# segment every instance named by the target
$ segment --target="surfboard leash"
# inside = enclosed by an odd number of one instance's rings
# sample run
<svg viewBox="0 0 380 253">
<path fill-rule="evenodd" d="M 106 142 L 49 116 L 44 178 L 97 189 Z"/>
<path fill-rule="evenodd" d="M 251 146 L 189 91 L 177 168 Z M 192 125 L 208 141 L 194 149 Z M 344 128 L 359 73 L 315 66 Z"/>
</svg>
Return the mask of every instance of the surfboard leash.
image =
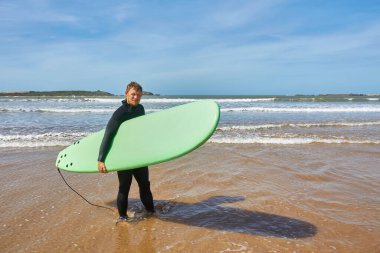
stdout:
<svg viewBox="0 0 380 253">
<path fill-rule="evenodd" d="M 65 179 L 61 172 L 59 168 L 57 168 L 58 171 L 61 177 L 67 186 L 74 192 L 79 196 L 85 201 L 89 204 L 96 207 L 107 209 L 112 211 L 113 212 L 115 211 L 112 208 L 100 205 L 99 205 L 92 203 L 89 201 L 83 196 L 70 186 Z"/>
</svg>

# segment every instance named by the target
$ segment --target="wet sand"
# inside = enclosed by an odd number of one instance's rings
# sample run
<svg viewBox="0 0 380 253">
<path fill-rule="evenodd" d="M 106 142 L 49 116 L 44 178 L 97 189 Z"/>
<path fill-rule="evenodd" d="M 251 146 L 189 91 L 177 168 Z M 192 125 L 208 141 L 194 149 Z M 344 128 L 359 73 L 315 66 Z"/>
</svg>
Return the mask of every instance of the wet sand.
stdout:
<svg viewBox="0 0 380 253">
<path fill-rule="evenodd" d="M 157 216 L 133 223 L 126 223 L 115 226 L 117 215 L 115 200 L 117 188 L 117 178 L 115 172 L 106 175 L 63 173 L 68 182 L 91 202 L 111 207 L 113 211 L 91 206 L 71 191 L 63 182 L 54 166 L 56 156 L 60 148 L 0 150 L 1 188 L 0 252 L 225 252 L 380 252 L 380 149 L 380 145 L 338 145 L 330 144 L 286 145 L 242 145 L 206 144 L 194 152 L 176 160 L 150 167 L 152 191 L 157 209 Z M 141 210 L 143 205 L 139 202 L 137 185 L 134 180 L 130 195 L 130 215 Z"/>
</svg>

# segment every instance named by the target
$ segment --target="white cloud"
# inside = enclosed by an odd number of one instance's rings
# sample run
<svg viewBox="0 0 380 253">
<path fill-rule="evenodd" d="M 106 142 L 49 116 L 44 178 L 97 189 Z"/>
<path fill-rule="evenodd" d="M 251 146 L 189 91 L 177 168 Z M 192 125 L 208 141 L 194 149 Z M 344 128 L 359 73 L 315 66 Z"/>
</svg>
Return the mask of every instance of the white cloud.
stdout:
<svg viewBox="0 0 380 253">
<path fill-rule="evenodd" d="M 78 17 L 50 8 L 48 2 L 44 1 L 5 1 L 0 3 L 0 22 L 8 22 L 9 25 L 14 23 L 21 24 L 30 25 L 30 23 L 38 22 L 47 23 L 74 23 L 78 22 Z"/>
<path fill-rule="evenodd" d="M 108 10 L 106 11 L 110 17 L 115 19 L 115 20 L 119 22 L 123 22 L 129 19 L 134 18 L 137 16 L 136 13 L 136 5 L 134 4 L 128 3 L 125 3 L 114 6 L 110 6 Z"/>
<path fill-rule="evenodd" d="M 273 13 L 273 9 L 277 7 L 285 1 L 281 0 L 260 0 L 258 1 L 232 1 L 224 2 L 219 5 L 217 5 L 210 15 L 210 17 L 207 21 L 211 23 L 215 23 L 219 28 L 234 28 L 246 25 L 261 18 Z"/>
</svg>

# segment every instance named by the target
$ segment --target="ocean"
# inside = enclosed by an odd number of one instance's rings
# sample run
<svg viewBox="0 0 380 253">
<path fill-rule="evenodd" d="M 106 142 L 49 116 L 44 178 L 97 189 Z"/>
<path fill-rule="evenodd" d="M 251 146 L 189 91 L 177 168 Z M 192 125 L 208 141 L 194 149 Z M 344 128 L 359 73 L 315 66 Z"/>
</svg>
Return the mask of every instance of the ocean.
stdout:
<svg viewBox="0 0 380 253">
<path fill-rule="evenodd" d="M 189 102 L 204 99 L 210 99 L 216 101 L 221 109 L 220 123 L 217 130 L 209 142 L 214 143 L 241 144 L 249 143 L 286 145 L 316 143 L 355 144 L 380 144 L 380 103 L 379 98 L 347 97 L 328 98 L 309 96 L 269 96 L 223 97 L 171 96 L 167 97 L 155 96 L 144 96 L 141 102 L 144 106 L 147 113 L 151 113 Z M 81 97 L 0 97 L 0 148 L 44 147 L 53 146 L 65 146 L 79 139 L 104 128 L 112 114 L 121 104 L 123 97 L 103 98 Z"/>
</svg>

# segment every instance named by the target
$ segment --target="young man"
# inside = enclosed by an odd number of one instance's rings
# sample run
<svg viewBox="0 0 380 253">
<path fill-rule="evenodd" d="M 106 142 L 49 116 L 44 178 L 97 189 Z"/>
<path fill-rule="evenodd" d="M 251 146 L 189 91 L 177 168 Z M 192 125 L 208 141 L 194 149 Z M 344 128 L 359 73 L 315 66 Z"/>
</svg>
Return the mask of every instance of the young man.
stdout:
<svg viewBox="0 0 380 253">
<path fill-rule="evenodd" d="M 113 139 L 116 134 L 119 127 L 124 121 L 140 116 L 144 115 L 145 113 L 144 107 L 139 103 L 142 96 L 142 87 L 136 82 L 132 82 L 127 85 L 125 96 L 125 100 L 122 101 L 122 104 L 113 114 L 107 125 L 106 129 L 99 152 L 98 163 L 98 170 L 102 173 L 108 173 L 104 162 Z M 128 201 L 128 196 L 132 180 L 132 176 L 134 176 L 138 184 L 139 188 L 140 198 L 149 215 L 155 212 L 153 201 L 153 197 L 150 188 L 149 174 L 148 167 L 143 167 L 130 170 L 120 171 L 117 172 L 119 181 L 119 189 L 117 197 L 117 205 L 119 216 L 117 222 L 128 221 L 129 219 L 127 215 Z"/>
</svg>

